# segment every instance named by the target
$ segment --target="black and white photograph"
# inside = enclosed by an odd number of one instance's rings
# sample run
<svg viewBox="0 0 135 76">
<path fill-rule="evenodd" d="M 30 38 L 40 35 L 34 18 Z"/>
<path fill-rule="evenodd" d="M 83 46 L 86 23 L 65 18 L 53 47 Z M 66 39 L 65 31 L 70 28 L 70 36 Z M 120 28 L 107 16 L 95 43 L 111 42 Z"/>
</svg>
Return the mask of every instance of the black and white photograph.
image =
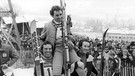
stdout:
<svg viewBox="0 0 135 76">
<path fill-rule="evenodd" d="M 0 0 L 0 76 L 135 76 L 135 0 Z"/>
</svg>

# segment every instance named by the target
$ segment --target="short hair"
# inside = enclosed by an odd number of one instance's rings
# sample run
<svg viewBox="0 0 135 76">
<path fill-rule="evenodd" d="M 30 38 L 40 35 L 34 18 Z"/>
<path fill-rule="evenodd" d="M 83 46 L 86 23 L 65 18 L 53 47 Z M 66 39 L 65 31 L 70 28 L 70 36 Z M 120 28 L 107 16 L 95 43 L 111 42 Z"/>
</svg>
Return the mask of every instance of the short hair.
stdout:
<svg viewBox="0 0 135 76">
<path fill-rule="evenodd" d="M 43 50 L 43 46 L 49 44 L 52 46 L 52 50 L 53 48 L 53 46 L 51 42 L 47 41 L 45 41 L 41 46 L 40 50 Z"/>
<path fill-rule="evenodd" d="M 53 44 L 49 41 L 46 41 L 41 45 L 40 50 L 41 54 L 43 54 L 43 46 L 49 44 L 52 46 L 52 53 L 51 53 L 53 57 L 54 55 L 54 48 Z"/>
<path fill-rule="evenodd" d="M 84 39 L 80 40 L 78 44 L 78 47 L 80 50 L 83 44 L 83 42 L 88 42 L 90 45 L 90 41 L 87 39 Z"/>
<path fill-rule="evenodd" d="M 56 5 L 54 7 L 53 5 L 50 11 L 50 15 L 53 16 L 54 15 L 54 11 L 62 11 L 63 12 L 62 8 L 60 6 Z"/>
<path fill-rule="evenodd" d="M 130 46 L 135 46 L 135 42 L 133 40 L 130 44 Z"/>
</svg>

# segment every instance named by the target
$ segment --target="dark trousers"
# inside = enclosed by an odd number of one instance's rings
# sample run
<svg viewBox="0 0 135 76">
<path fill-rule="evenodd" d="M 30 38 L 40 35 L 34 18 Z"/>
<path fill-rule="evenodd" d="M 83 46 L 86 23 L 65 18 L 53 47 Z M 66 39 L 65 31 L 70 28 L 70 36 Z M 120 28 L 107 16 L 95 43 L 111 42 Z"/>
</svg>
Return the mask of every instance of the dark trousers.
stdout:
<svg viewBox="0 0 135 76">
<path fill-rule="evenodd" d="M 119 73 L 115 73 L 114 76 L 119 76 L 121 74 Z"/>
<path fill-rule="evenodd" d="M 40 63 L 41 70 L 41 74 L 44 76 L 44 74 L 43 63 Z M 37 76 L 36 71 L 36 66 L 34 69 L 34 76 Z M 1 75 L 0 74 L 0 76 L 1 76 Z"/>
</svg>

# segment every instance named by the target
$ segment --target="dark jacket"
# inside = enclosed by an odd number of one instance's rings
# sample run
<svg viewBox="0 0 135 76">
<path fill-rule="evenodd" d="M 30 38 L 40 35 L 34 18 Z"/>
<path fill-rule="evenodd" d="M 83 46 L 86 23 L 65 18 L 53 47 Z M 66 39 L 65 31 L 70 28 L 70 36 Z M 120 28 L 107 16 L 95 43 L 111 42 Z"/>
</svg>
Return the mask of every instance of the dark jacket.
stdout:
<svg viewBox="0 0 135 76">
<path fill-rule="evenodd" d="M 98 73 L 93 64 L 92 61 L 89 61 L 88 63 L 87 59 L 89 56 L 88 52 L 87 54 L 82 53 L 79 51 L 78 50 L 77 54 L 81 59 L 81 61 L 85 64 L 85 68 L 87 68 L 87 76 L 90 76 L 91 72 L 95 73 L 97 76 Z M 75 71 L 70 75 L 73 76 L 78 76 L 77 72 Z M 75 70 L 77 67 L 77 63 L 75 66 Z"/>
<path fill-rule="evenodd" d="M 11 46 L 10 48 L 10 45 L 4 44 L 2 44 L 2 47 L 0 49 L 0 64 L 3 65 L 4 64 L 8 64 L 9 68 L 11 66 L 18 60 L 19 56 L 16 50 L 13 50 Z"/>
</svg>

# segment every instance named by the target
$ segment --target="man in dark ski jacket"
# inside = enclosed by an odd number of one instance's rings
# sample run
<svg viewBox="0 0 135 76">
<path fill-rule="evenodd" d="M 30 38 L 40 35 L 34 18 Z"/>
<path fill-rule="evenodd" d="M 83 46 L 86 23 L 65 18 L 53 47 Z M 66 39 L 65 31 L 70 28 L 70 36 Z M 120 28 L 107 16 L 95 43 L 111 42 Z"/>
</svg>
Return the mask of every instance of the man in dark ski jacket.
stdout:
<svg viewBox="0 0 135 76">
<path fill-rule="evenodd" d="M 6 69 L 11 66 L 18 60 L 19 56 L 16 50 L 12 50 L 14 49 L 9 45 L 7 44 L 3 44 L 1 40 L 0 41 L 0 76 L 3 76 L 4 74 L 3 70 Z"/>
<path fill-rule="evenodd" d="M 81 58 L 80 62 L 81 60 L 83 62 L 85 66 L 84 67 L 86 72 L 86 76 L 90 76 L 92 71 L 94 73 L 97 75 L 98 73 L 94 66 L 92 62 L 93 58 L 92 57 L 89 53 L 90 50 L 89 49 L 90 44 L 88 40 L 87 39 L 85 40 L 84 38 L 82 41 L 81 39 L 78 45 L 78 46 L 80 50 L 78 52 L 77 50 L 77 55 Z M 71 76 L 78 76 L 76 72 L 77 71 L 73 71 L 71 74 Z M 77 66 L 77 65 L 75 62 L 74 67 L 75 70 Z M 71 66 L 72 66 L 72 65 L 71 64 Z"/>
</svg>

